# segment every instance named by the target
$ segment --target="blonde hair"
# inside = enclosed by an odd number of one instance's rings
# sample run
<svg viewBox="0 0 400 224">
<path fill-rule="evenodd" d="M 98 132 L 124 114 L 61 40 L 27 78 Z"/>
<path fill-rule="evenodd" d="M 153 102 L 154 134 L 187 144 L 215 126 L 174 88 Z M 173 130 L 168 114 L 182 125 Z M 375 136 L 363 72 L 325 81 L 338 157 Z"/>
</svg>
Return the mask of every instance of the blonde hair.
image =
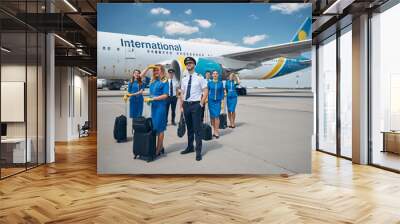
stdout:
<svg viewBox="0 0 400 224">
<path fill-rule="evenodd" d="M 160 72 L 159 78 L 161 78 L 161 74 L 165 75 L 163 74 L 165 74 L 165 69 L 164 65 L 160 64 L 156 64 L 155 66 L 157 66 L 159 68 Z M 151 82 L 154 82 L 156 79 L 155 74 L 154 76 L 154 72 L 153 72 L 151 80 Z"/>
<path fill-rule="evenodd" d="M 229 78 L 233 77 L 231 78 L 234 80 L 238 79 L 237 78 L 236 74 L 234 73 L 230 73 Z"/>
</svg>

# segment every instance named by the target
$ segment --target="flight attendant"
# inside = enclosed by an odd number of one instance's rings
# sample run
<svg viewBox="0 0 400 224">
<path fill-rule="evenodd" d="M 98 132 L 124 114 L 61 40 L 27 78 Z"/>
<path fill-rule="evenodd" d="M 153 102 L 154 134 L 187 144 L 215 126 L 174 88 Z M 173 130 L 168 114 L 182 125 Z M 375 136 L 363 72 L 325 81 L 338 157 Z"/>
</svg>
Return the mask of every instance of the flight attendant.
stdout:
<svg viewBox="0 0 400 224">
<path fill-rule="evenodd" d="M 212 74 L 212 81 L 208 82 L 208 103 L 211 121 L 212 127 L 213 125 L 214 132 L 213 136 L 218 139 L 219 137 L 219 116 L 221 112 L 221 104 L 224 97 L 224 89 L 222 81 L 219 80 L 219 76 L 218 71 L 213 71 Z"/>
<path fill-rule="evenodd" d="M 197 74 L 194 70 L 196 63 L 195 59 L 191 57 L 187 57 L 183 60 L 187 70 L 185 75 L 181 82 L 180 95 L 181 99 L 180 104 L 181 102 L 180 109 L 184 114 L 185 119 L 187 127 L 188 143 L 187 148 L 180 154 L 185 154 L 194 152 L 194 139 L 196 142 L 196 161 L 202 160 L 202 154 L 201 156 L 202 147 L 201 124 L 201 112 L 203 108 L 207 98 L 208 94 L 207 83 L 203 76 Z"/>
<path fill-rule="evenodd" d="M 211 79 L 211 73 L 208 69 L 205 73 L 205 78 L 207 82 L 207 85 L 208 83 Z M 205 107 L 203 107 L 202 110 L 202 118 L 201 120 L 203 124 L 204 121 L 205 111 Z"/>
<path fill-rule="evenodd" d="M 142 116 L 143 110 L 143 104 L 144 100 L 143 95 L 144 86 L 145 86 L 143 82 L 140 74 L 140 70 L 135 69 L 137 70 L 134 70 L 133 75 L 131 79 L 128 83 L 128 94 L 125 95 L 130 98 L 129 99 L 130 107 L 129 113 L 129 117 L 132 118 L 137 118 Z"/>
<path fill-rule="evenodd" d="M 153 71 L 152 79 L 151 79 L 149 88 L 150 92 L 149 93 L 150 97 L 144 100 L 148 103 L 151 103 L 151 114 L 153 125 L 153 130 L 157 136 L 157 141 L 156 154 L 157 156 L 164 152 L 163 142 L 164 140 L 164 132 L 166 129 L 166 100 L 168 96 L 168 83 L 161 77 L 165 77 L 165 69 L 163 65 L 158 64 L 150 67 Z"/>
<path fill-rule="evenodd" d="M 225 86 L 226 93 L 227 97 L 228 118 L 230 122 L 230 128 L 235 128 L 235 122 L 236 114 L 235 110 L 236 108 L 238 95 L 237 94 L 236 88 L 240 83 L 239 77 L 235 74 L 231 73 L 228 80 L 226 81 Z"/>
<path fill-rule="evenodd" d="M 171 121 L 172 125 L 176 125 L 175 121 L 176 111 L 177 97 L 177 93 L 179 89 L 178 84 L 174 79 L 175 74 L 175 70 L 173 69 L 168 69 L 168 76 L 169 74 L 168 83 L 168 89 L 169 89 L 166 107 L 167 107 L 166 112 L 167 121 L 168 123 L 168 118 L 169 110 L 171 107 Z"/>
</svg>

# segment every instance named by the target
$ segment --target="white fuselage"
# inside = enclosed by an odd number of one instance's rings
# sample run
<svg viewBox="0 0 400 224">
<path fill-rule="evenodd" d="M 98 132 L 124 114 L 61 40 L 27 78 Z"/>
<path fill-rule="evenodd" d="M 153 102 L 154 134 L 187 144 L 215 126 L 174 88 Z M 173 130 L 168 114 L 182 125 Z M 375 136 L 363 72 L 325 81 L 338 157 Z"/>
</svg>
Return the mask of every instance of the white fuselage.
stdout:
<svg viewBox="0 0 400 224">
<path fill-rule="evenodd" d="M 169 63 L 174 60 L 180 62 L 181 68 L 184 67 L 183 62 L 184 57 L 190 56 L 196 59 L 203 57 L 206 58 L 212 58 L 231 53 L 239 52 L 252 49 L 243 47 L 203 43 L 192 42 L 144 36 L 131 35 L 105 32 L 98 32 L 97 40 L 98 58 L 97 73 L 99 78 L 110 79 L 129 79 L 134 69 L 142 70 L 151 64 L 164 63 Z M 266 75 L 275 69 L 279 61 L 277 58 L 269 61 L 262 62 L 260 66 L 250 70 L 248 69 L 240 70 L 239 75 L 241 79 L 259 79 L 266 78 Z M 226 61 L 220 64 L 224 67 L 234 68 L 235 66 L 240 67 L 241 61 Z M 282 57 L 281 60 L 289 60 Z"/>
</svg>

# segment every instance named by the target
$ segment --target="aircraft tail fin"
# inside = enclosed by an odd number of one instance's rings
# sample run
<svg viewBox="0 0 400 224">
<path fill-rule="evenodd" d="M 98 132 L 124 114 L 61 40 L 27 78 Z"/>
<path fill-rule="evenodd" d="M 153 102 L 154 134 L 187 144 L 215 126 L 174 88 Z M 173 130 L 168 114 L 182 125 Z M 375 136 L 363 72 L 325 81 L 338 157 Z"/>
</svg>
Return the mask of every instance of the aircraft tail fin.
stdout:
<svg viewBox="0 0 400 224">
<path fill-rule="evenodd" d="M 295 42 L 305 40 L 309 38 L 311 34 L 311 28 L 312 24 L 311 17 L 307 17 L 306 19 L 301 26 L 292 39 L 292 42 Z"/>
</svg>

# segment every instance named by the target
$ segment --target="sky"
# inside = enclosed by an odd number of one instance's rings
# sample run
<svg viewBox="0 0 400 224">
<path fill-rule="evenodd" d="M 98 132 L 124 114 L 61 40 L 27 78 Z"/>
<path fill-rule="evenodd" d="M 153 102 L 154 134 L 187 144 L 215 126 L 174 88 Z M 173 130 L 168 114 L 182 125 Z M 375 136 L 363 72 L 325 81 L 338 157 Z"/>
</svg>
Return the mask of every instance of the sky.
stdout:
<svg viewBox="0 0 400 224">
<path fill-rule="evenodd" d="M 188 3 L 184 4 L 180 3 L 132 3 L 112 4 L 108 3 L 106 4 L 98 4 L 97 8 L 98 12 L 98 30 L 102 31 L 146 36 L 151 35 L 171 39 L 180 39 L 199 42 L 216 43 L 231 45 L 250 47 L 260 47 L 289 42 L 297 31 L 306 18 L 311 16 L 311 4 L 304 4 L 288 3 L 278 4 L 256 3 Z"/>
</svg>

